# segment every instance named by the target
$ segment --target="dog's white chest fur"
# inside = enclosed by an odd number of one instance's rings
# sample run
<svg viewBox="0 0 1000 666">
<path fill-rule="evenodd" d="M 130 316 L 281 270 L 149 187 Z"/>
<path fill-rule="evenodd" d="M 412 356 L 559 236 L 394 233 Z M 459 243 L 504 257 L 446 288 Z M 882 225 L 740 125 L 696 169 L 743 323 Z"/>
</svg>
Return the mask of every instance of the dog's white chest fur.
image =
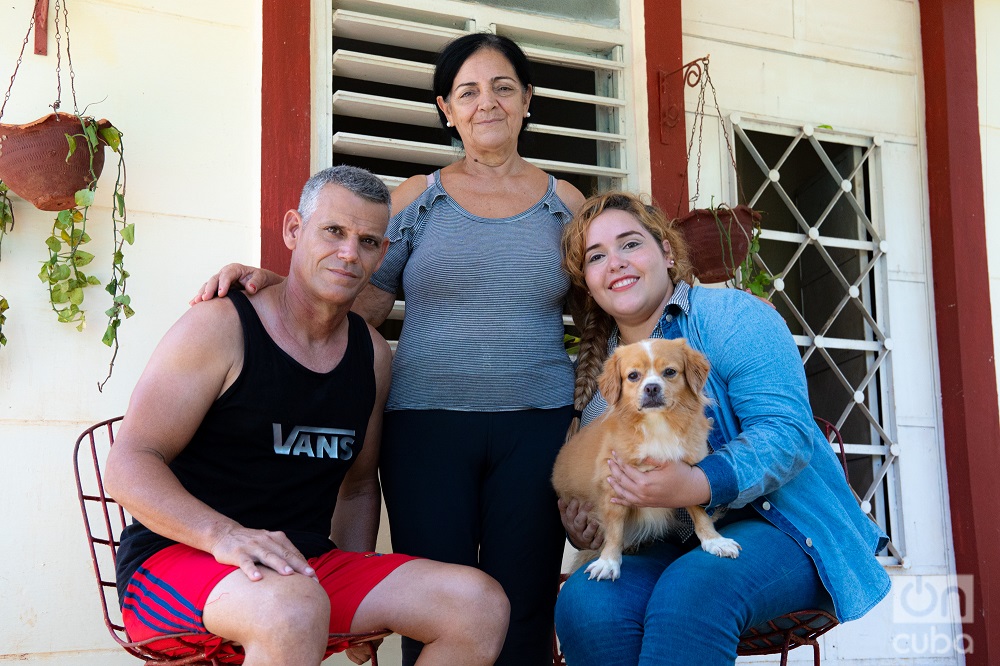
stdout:
<svg viewBox="0 0 1000 666">
<path fill-rule="evenodd" d="M 642 422 L 641 431 L 643 440 L 638 448 L 639 460 L 647 458 L 657 462 L 680 460 L 684 453 L 683 441 L 679 435 L 670 425 L 667 421 L 658 414 L 652 414 Z"/>
</svg>

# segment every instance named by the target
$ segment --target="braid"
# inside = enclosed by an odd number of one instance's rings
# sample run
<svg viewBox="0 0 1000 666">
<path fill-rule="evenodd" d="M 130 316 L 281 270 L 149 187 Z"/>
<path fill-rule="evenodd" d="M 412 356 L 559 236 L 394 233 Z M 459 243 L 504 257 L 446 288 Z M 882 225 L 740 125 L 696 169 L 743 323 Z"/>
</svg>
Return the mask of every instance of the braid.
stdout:
<svg viewBox="0 0 1000 666">
<path fill-rule="evenodd" d="M 581 333 L 581 341 L 579 346 L 574 393 L 574 409 L 581 412 L 589 404 L 597 389 L 597 381 L 607 356 L 607 346 L 614 322 L 612 318 L 600 309 L 592 299 L 587 297 L 582 307 L 582 312 L 574 312 L 574 320 Z M 567 440 L 580 429 L 580 417 L 576 416 L 572 421 L 567 436 Z"/>
</svg>

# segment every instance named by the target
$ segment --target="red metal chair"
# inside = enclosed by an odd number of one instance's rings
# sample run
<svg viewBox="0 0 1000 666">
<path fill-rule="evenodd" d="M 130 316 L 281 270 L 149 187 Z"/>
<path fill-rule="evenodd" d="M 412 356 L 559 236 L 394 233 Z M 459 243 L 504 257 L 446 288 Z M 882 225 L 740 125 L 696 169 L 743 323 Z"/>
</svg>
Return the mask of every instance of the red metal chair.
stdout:
<svg viewBox="0 0 1000 666">
<path fill-rule="evenodd" d="M 781 654 L 780 665 L 787 666 L 788 651 L 800 646 L 809 646 L 813 648 L 814 666 L 821 666 L 820 646 L 817 639 L 839 624 L 834 616 L 823 610 L 813 609 L 792 612 L 751 628 L 741 635 L 737 650 L 737 656 L 766 655 Z M 830 443 L 836 442 L 840 449 L 840 460 L 849 485 L 849 477 L 845 449 L 842 436 L 834 424 L 819 417 L 814 418 Z M 566 666 L 565 658 L 560 648 L 555 632 L 553 632 L 553 666 Z M 560 585 L 568 578 L 568 574 L 561 574 Z"/>
<path fill-rule="evenodd" d="M 116 428 L 122 417 L 116 417 L 91 426 L 80 435 L 74 449 L 74 465 L 80 505 L 86 530 L 106 626 L 113 639 L 130 654 L 144 660 L 147 666 L 218 666 L 222 664 L 243 664 L 242 648 L 239 644 L 206 634 L 192 633 L 180 633 L 139 642 L 131 641 L 125 632 L 119 608 L 115 575 L 115 564 L 121 533 L 127 523 L 125 510 L 105 493 L 102 477 L 103 465 L 114 439 Z M 390 635 L 389 630 L 355 634 L 329 634 L 329 645 L 346 647 L 364 645 L 368 648 L 373 666 L 377 666 L 377 649 L 380 639 Z M 163 638 L 175 638 L 188 648 L 160 651 L 149 645 Z"/>
</svg>

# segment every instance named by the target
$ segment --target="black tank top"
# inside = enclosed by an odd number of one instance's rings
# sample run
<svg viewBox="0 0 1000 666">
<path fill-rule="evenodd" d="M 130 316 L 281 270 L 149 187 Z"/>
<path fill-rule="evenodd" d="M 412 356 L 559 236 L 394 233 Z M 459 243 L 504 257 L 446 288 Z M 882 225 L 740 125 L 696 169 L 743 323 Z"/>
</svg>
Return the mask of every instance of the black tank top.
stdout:
<svg viewBox="0 0 1000 666">
<path fill-rule="evenodd" d="M 213 403 L 188 446 L 170 464 L 171 469 L 190 494 L 246 527 L 283 531 L 307 559 L 323 554 L 335 546 L 330 540 L 331 521 L 342 479 L 361 451 L 375 400 L 374 354 L 370 334 L 362 318 L 350 312 L 348 342 L 342 361 L 329 373 L 316 373 L 299 364 L 271 339 L 246 295 L 235 291 L 230 297 L 241 319 L 244 344 L 243 368 L 237 380 Z M 155 534 L 136 521 L 125 529 L 117 563 L 119 600 L 136 569 L 151 555 L 175 542 Z"/>
</svg>

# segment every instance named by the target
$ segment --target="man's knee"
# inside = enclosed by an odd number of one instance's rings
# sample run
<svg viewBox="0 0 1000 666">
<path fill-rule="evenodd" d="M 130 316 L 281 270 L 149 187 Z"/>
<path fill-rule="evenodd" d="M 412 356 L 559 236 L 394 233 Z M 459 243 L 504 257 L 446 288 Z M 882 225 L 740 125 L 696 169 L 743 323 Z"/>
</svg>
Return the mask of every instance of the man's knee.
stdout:
<svg viewBox="0 0 1000 666">
<path fill-rule="evenodd" d="M 204 617 L 206 628 L 216 634 L 235 639 L 249 647 L 253 644 L 297 644 L 315 642 L 324 644 L 329 631 L 330 600 L 322 586 L 315 580 L 301 575 L 281 576 L 277 573 L 267 572 L 264 580 L 253 582 L 248 580 L 222 581 L 212 593 L 206 606 Z"/>
</svg>

